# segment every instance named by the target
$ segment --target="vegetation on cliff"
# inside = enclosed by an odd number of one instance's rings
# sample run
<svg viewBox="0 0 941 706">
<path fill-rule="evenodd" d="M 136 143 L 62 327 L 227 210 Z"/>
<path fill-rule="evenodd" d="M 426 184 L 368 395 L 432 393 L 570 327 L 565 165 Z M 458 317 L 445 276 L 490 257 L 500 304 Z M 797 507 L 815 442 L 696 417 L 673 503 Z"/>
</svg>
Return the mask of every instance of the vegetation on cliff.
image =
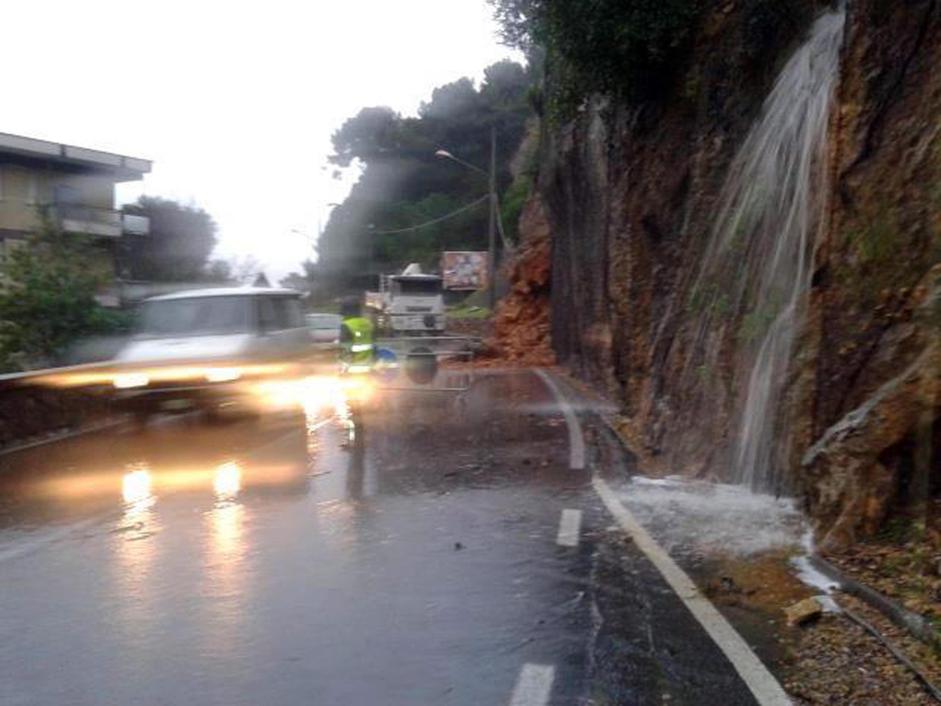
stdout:
<svg viewBox="0 0 941 706">
<path fill-rule="evenodd" d="M 687 79 L 682 76 L 688 65 L 705 20 L 716 14 L 740 17 L 743 31 L 735 34 L 735 51 L 747 62 L 773 62 L 783 43 L 787 43 L 797 27 L 805 26 L 820 3 L 816 0 L 647 0 L 604 0 L 589 3 L 576 0 L 491 0 L 505 42 L 545 58 L 547 79 L 543 103 L 554 120 L 568 120 L 586 97 L 598 93 L 635 103 L 661 98 L 679 92 L 696 92 L 699 79 L 693 74 Z"/>
</svg>

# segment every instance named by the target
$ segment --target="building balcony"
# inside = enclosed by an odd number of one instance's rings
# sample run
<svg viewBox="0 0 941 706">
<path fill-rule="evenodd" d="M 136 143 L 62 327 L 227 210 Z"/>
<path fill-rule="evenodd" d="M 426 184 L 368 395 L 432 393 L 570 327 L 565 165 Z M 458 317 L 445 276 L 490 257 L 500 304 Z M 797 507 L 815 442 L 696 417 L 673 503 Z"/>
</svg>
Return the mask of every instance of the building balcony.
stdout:
<svg viewBox="0 0 941 706">
<path fill-rule="evenodd" d="M 122 230 L 125 235 L 148 235 L 150 226 L 149 217 L 145 216 L 126 214 L 122 214 Z"/>
<path fill-rule="evenodd" d="M 118 210 L 72 204 L 57 204 L 52 207 L 51 213 L 62 230 L 68 233 L 78 233 L 106 237 L 119 237 L 124 234 L 131 235 L 145 235 L 149 233 L 149 221 L 148 217 L 123 214 Z"/>
</svg>

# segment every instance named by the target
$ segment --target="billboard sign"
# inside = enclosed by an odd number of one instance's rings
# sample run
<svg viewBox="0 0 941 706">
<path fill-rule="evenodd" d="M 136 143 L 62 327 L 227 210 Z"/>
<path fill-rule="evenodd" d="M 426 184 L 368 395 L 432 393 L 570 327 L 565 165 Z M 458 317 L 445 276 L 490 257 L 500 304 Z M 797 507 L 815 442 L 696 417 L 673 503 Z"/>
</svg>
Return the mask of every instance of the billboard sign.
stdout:
<svg viewBox="0 0 941 706">
<path fill-rule="evenodd" d="M 484 251 L 447 251 L 442 254 L 441 267 L 444 289 L 455 291 L 471 291 L 485 289 L 488 285 L 488 253 Z"/>
</svg>

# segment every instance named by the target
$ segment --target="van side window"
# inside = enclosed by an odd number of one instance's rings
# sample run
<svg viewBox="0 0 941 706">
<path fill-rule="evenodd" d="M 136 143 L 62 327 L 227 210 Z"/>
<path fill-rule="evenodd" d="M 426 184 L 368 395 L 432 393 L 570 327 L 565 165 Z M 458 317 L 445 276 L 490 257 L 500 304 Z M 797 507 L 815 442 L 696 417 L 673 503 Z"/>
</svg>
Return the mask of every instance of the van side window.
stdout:
<svg viewBox="0 0 941 706">
<path fill-rule="evenodd" d="M 278 300 L 275 297 L 264 296 L 258 297 L 259 311 L 259 319 L 262 332 L 267 332 L 279 330 L 283 328 L 281 324 L 277 304 Z"/>
<path fill-rule="evenodd" d="M 300 328 L 304 327 L 304 321 L 299 299 L 294 298 L 284 298 L 286 317 L 286 328 Z"/>
</svg>

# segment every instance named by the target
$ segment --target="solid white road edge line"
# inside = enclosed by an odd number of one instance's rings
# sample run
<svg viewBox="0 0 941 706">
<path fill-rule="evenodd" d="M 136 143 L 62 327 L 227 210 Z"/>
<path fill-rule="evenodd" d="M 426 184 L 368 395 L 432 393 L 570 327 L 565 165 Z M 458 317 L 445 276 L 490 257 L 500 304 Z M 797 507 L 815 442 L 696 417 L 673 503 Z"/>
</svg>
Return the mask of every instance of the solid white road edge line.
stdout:
<svg viewBox="0 0 941 706">
<path fill-rule="evenodd" d="M 577 547 L 580 540 L 580 528 L 582 516 L 581 510 L 573 509 L 563 509 L 561 515 L 559 528 L 556 541 L 558 545 L 565 547 Z"/>
<path fill-rule="evenodd" d="M 511 697 L 510 706 L 544 706 L 548 703 L 555 676 L 555 670 L 554 666 L 528 663 L 523 666 L 516 683 Z"/>
<path fill-rule="evenodd" d="M 594 488 L 618 523 L 631 537 L 636 545 L 656 567 L 670 586 L 726 656 L 761 706 L 791 705 L 791 701 L 779 683 L 735 629 L 703 594 L 685 572 L 678 566 L 637 521 L 606 482 L 596 475 L 592 481 Z"/>
<path fill-rule="evenodd" d="M 702 593 L 689 577 L 652 538 L 623 504 L 618 496 L 603 479 L 594 474 L 592 481 L 593 487 L 609 511 L 624 531 L 628 533 L 636 545 L 654 565 L 673 590 L 729 660 L 761 706 L 784 706 L 792 703 L 783 688 L 737 631 Z M 579 439 L 580 456 L 584 467 L 584 444 L 581 426 L 570 405 L 556 384 L 545 371 L 537 370 L 538 374 L 552 391 L 563 411 L 569 430 L 573 461 L 575 454 L 575 436 Z"/>
<path fill-rule="evenodd" d="M 536 368 L 536 373 L 552 393 L 559 405 L 566 421 L 569 434 L 570 460 L 570 470 L 583 470 L 585 466 L 585 447 L 580 425 L 573 409 L 555 382 L 547 372 Z"/>
</svg>

